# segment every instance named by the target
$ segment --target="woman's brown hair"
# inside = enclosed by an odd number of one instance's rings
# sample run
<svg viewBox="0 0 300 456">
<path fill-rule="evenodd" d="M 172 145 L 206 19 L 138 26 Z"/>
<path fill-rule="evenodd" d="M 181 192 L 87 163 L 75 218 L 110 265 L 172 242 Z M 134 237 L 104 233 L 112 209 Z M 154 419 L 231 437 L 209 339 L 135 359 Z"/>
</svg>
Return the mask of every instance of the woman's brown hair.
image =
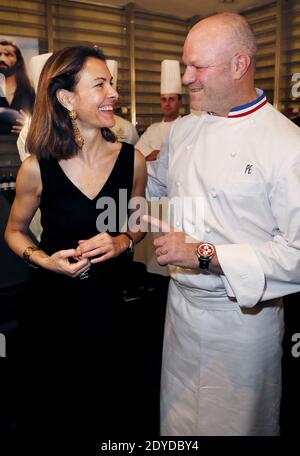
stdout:
<svg viewBox="0 0 300 456">
<path fill-rule="evenodd" d="M 78 150 L 74 137 L 71 121 L 69 115 L 69 111 L 61 105 L 56 96 L 57 90 L 64 89 L 72 91 L 78 82 L 78 75 L 89 57 L 93 57 L 105 62 L 106 59 L 104 55 L 96 46 L 90 45 L 79 45 L 65 48 L 54 53 L 47 61 L 42 71 L 38 86 L 37 95 L 30 127 L 26 144 L 28 152 L 36 155 L 38 159 L 44 158 L 67 159 L 72 157 L 77 154 Z M 101 128 L 102 137 L 110 142 L 115 142 L 116 138 L 112 131 L 107 128 Z"/>
</svg>

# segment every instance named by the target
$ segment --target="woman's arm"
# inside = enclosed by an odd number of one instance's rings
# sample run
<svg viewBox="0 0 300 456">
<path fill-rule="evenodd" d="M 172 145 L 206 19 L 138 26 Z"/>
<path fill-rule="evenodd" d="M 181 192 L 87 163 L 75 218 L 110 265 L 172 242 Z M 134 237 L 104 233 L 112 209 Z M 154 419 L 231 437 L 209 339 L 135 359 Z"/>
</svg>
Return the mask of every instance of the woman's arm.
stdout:
<svg viewBox="0 0 300 456">
<path fill-rule="evenodd" d="M 139 150 L 135 149 L 134 172 L 133 188 L 132 189 L 131 198 L 140 197 L 144 199 L 144 203 L 146 208 L 145 191 L 147 180 L 147 170 L 145 158 Z M 139 242 L 144 238 L 146 233 L 140 232 L 142 231 L 137 231 L 137 226 L 134 232 L 130 231 L 130 225 L 129 227 L 128 233 L 133 239 L 135 244 Z M 141 227 L 142 220 L 138 219 L 138 226 Z M 132 215 L 134 214 L 133 209 L 128 212 Z"/>
<path fill-rule="evenodd" d="M 21 166 L 17 177 L 16 188 L 16 195 L 11 210 L 5 233 L 5 239 L 9 246 L 18 256 L 22 257 L 25 250 L 30 246 L 35 246 L 29 234 L 29 225 L 35 213 L 39 206 L 42 187 L 39 164 L 37 160 L 34 156 L 30 156 L 25 160 Z M 70 264 L 68 258 L 74 256 L 77 250 L 73 249 L 61 251 L 49 256 L 41 250 L 37 248 L 30 256 L 30 262 L 36 265 L 56 272 L 65 274 L 74 277 L 80 274 L 87 267 L 89 263 L 86 259 Z"/>
<path fill-rule="evenodd" d="M 39 206 L 42 187 L 39 166 L 36 158 L 31 156 L 23 162 L 17 175 L 16 190 L 16 195 L 12 206 L 5 233 L 5 239 L 9 246 L 18 256 L 22 257 L 24 251 L 29 245 L 33 245 L 33 242 L 29 234 L 29 225 L 35 213 Z"/>
</svg>

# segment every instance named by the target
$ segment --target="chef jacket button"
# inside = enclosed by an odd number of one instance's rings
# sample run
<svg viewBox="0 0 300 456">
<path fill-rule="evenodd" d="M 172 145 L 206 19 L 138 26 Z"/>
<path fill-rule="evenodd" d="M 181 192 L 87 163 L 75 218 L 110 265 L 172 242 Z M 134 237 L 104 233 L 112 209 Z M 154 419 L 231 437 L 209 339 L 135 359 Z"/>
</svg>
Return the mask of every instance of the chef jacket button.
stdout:
<svg viewBox="0 0 300 456">
<path fill-rule="evenodd" d="M 178 227 L 180 227 L 180 222 L 178 220 L 175 225 Z"/>
<path fill-rule="evenodd" d="M 191 148 L 191 145 L 187 145 L 186 148 L 188 150 L 192 149 Z"/>
<path fill-rule="evenodd" d="M 231 154 L 232 157 L 235 157 L 237 153 L 234 151 L 232 151 Z"/>
<path fill-rule="evenodd" d="M 212 230 L 208 227 L 206 227 L 205 230 L 206 233 L 210 233 L 211 231 Z"/>
<path fill-rule="evenodd" d="M 214 190 L 211 191 L 211 196 L 214 198 L 218 197 L 217 196 L 217 192 Z"/>
<path fill-rule="evenodd" d="M 179 187 L 182 185 L 181 181 L 176 181 L 176 186 Z"/>
</svg>

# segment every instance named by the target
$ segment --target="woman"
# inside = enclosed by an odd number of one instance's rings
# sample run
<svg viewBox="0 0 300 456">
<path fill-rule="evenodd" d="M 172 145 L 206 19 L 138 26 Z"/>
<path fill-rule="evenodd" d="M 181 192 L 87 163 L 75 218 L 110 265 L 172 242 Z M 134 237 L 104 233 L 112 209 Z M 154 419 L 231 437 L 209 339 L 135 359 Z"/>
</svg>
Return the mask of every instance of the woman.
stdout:
<svg viewBox="0 0 300 456">
<path fill-rule="evenodd" d="M 32 266 L 27 291 L 28 298 L 20 312 L 20 331 L 22 359 L 32 363 L 31 370 L 26 367 L 28 378 L 27 386 L 32 396 L 27 406 L 32 407 L 32 397 L 36 412 L 35 429 L 38 422 L 42 431 L 54 425 L 52 432 L 72 423 L 81 430 L 92 429 L 94 425 L 103 430 L 118 432 L 123 429 L 122 410 L 126 409 L 126 389 L 131 383 L 123 381 L 126 356 L 126 331 L 123 319 L 124 313 L 120 304 L 120 284 L 131 258 L 127 251 L 144 236 L 141 232 L 120 233 L 117 228 L 124 225 L 124 220 L 117 215 L 114 232 L 98 232 L 100 211 L 98 207 L 106 208 L 100 201 L 114 201 L 118 215 L 121 203 L 120 189 L 127 194 L 127 204 L 131 197 L 144 195 L 146 176 L 144 157 L 129 144 L 117 142 L 110 128 L 114 125 L 113 108 L 118 95 L 113 88 L 111 75 L 105 63 L 105 56 L 94 46 L 75 46 L 60 50 L 49 58 L 41 74 L 27 145 L 31 156 L 23 162 L 18 175 L 16 193 L 5 235 L 7 243 L 16 254 L 22 257 Z M 34 214 L 39 207 L 41 211 L 41 222 L 43 229 L 40 246 L 33 245 L 28 228 Z M 42 396 L 37 396 L 36 386 L 42 387 Z M 55 414 L 56 420 L 49 422 L 50 411 Z M 88 419 L 95 411 L 97 418 Z M 27 421 L 20 419 L 22 426 Z"/>
</svg>

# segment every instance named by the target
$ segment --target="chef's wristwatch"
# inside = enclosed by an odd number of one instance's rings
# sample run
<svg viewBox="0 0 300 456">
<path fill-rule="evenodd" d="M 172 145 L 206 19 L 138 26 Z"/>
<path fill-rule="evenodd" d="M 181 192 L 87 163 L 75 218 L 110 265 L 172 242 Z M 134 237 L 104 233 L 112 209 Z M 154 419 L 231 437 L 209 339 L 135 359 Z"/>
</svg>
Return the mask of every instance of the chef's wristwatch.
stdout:
<svg viewBox="0 0 300 456">
<path fill-rule="evenodd" d="M 212 259 L 216 252 L 214 245 L 213 245 L 209 243 L 202 243 L 198 244 L 195 250 L 195 252 L 199 261 L 199 267 L 200 269 L 208 271 L 211 259 Z"/>
</svg>

